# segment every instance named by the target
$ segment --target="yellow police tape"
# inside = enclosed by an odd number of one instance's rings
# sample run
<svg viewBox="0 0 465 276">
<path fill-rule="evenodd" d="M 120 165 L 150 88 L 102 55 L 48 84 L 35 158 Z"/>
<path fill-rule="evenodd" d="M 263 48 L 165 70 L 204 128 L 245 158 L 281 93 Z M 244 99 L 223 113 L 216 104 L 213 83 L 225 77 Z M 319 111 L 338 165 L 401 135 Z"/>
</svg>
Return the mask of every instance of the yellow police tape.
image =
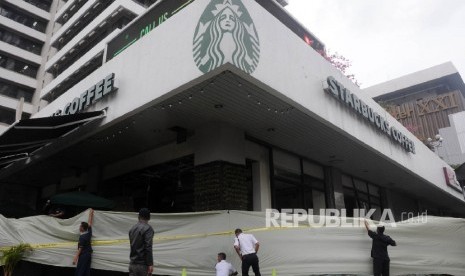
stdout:
<svg viewBox="0 0 465 276">
<path fill-rule="evenodd" d="M 154 236 L 154 242 L 161 241 L 178 240 L 196 238 L 202 238 L 212 236 L 222 236 L 233 235 L 235 231 L 220 231 L 222 232 L 217 232 L 201 234 L 178 235 L 172 236 Z M 48 243 L 34 244 L 30 244 L 33 249 L 63 248 L 73 247 L 77 247 L 77 242 L 57 242 L 55 243 Z M 104 246 L 122 244 L 129 243 L 129 239 L 117 239 L 113 240 L 92 240 L 92 246 Z M 310 226 L 300 226 L 296 227 L 280 227 L 256 228 L 244 229 L 245 231 L 250 232 L 268 231 L 281 230 L 293 229 L 306 228 L 310 228 Z M 7 250 L 13 246 L 8 246 L 6 247 L 0 247 L 0 251 Z"/>
</svg>

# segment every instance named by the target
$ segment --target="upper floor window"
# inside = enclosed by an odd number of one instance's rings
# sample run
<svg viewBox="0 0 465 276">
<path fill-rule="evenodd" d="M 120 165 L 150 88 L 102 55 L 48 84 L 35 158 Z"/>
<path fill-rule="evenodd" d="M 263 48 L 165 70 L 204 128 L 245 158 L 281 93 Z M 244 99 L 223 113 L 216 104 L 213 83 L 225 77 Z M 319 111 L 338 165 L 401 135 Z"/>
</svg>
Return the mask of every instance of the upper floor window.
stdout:
<svg viewBox="0 0 465 276">
<path fill-rule="evenodd" d="M 16 112 L 15 110 L 0 106 L 0 123 L 9 124 L 13 124 L 16 120 Z M 26 113 L 22 113 L 21 119 L 28 119 L 30 116 L 30 114 Z"/>
<path fill-rule="evenodd" d="M 15 84 L 8 83 L 4 81 L 0 80 L 0 95 L 2 95 L 13 98 L 17 99 L 24 98 L 25 102 L 32 102 L 32 98 L 34 93 L 34 89 L 22 87 Z"/>
<path fill-rule="evenodd" d="M 0 67 L 2 67 L 8 70 L 34 78 L 36 78 L 38 67 L 37 65 L 33 65 L 16 59 L 8 56 L 2 53 L 0 53 Z"/>
<path fill-rule="evenodd" d="M 15 21 L 28 27 L 36 30 L 43 33 L 45 32 L 47 26 L 47 22 L 36 18 L 23 12 L 13 9 L 10 7 L 6 5 L 2 4 L 0 4 L 0 15 Z"/>
<path fill-rule="evenodd" d="M 41 43 L 35 42 L 29 39 L 20 36 L 12 32 L 2 29 L 0 29 L 0 41 L 2 41 L 12 45 L 33 53 L 39 55 L 41 54 L 41 52 L 43 44 Z"/>
<path fill-rule="evenodd" d="M 115 0 L 106 0 L 98 2 L 90 9 L 81 18 L 77 19 L 73 26 L 71 26 L 58 38 L 56 42 L 54 42 L 52 46 L 53 46 L 60 50 L 66 45 L 81 31 L 93 20 L 104 11 L 107 7 L 111 5 Z"/>
<path fill-rule="evenodd" d="M 51 3 L 52 5 L 53 0 L 23 0 L 23 1 L 35 6 L 39 8 L 48 12 L 50 11 Z"/>
</svg>

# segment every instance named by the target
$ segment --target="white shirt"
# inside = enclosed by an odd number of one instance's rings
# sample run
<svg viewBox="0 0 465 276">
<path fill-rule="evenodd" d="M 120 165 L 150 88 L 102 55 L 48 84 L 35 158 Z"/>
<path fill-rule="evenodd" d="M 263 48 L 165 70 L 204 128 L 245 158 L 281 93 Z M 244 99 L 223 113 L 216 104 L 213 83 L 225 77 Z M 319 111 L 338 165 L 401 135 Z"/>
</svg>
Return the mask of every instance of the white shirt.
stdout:
<svg viewBox="0 0 465 276">
<path fill-rule="evenodd" d="M 241 233 L 235 239 L 234 246 L 238 246 L 240 250 L 242 255 L 245 255 L 255 253 L 255 246 L 258 242 L 255 237 L 251 234 L 247 234 Z"/>
<path fill-rule="evenodd" d="M 230 276 L 231 274 L 236 272 L 236 271 L 232 266 L 232 265 L 224 260 L 221 260 L 221 262 L 218 262 L 215 267 L 216 269 L 216 276 Z"/>
</svg>

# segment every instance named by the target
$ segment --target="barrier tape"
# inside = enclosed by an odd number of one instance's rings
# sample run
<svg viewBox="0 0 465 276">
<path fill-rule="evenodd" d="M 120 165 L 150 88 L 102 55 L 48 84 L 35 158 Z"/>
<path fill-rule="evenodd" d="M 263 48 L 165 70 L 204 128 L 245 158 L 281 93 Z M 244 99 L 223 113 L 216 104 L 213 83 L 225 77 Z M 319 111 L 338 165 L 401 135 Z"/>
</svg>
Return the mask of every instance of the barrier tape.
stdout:
<svg viewBox="0 0 465 276">
<path fill-rule="evenodd" d="M 158 241 L 164 241 L 179 240 L 195 238 L 203 238 L 213 236 L 223 236 L 234 235 L 234 231 L 222 231 L 218 232 L 199 234 L 180 235 L 168 236 L 157 236 L 153 239 L 155 243 Z M 60 248 L 77 247 L 77 242 L 55 242 L 57 243 L 52 243 L 30 244 L 33 249 L 41 249 Z M 92 246 L 104 246 L 122 244 L 129 243 L 129 239 L 117 239 L 113 240 L 92 240 Z M 280 230 L 284 230 L 306 228 L 311 228 L 311 226 L 301 226 L 297 227 L 282 227 L 256 228 L 244 229 L 244 231 L 251 232 L 273 231 Z M 7 250 L 14 246 L 6 246 L 4 247 L 0 247 L 0 251 Z"/>
</svg>

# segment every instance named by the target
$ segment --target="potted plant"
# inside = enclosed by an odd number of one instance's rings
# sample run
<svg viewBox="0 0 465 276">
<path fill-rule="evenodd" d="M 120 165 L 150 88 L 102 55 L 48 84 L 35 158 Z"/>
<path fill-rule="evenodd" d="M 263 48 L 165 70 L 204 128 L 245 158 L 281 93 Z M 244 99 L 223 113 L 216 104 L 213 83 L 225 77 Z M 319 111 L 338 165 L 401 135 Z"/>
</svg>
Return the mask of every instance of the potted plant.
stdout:
<svg viewBox="0 0 465 276">
<path fill-rule="evenodd" d="M 4 276 L 12 276 L 13 272 L 14 269 L 17 264 L 22 258 L 24 254 L 29 252 L 33 250 L 33 248 L 28 244 L 18 244 L 20 245 L 10 247 L 7 249 L 2 249 L 1 252 L 2 256 L 0 258 L 0 262 L 4 267 Z"/>
</svg>

